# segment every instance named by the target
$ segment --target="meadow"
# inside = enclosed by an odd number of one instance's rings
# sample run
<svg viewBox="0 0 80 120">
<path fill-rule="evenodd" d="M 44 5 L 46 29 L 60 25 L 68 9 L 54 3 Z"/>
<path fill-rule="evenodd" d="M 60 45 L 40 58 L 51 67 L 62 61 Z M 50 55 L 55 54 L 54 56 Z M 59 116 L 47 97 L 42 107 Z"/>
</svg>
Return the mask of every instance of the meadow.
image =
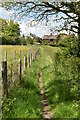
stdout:
<svg viewBox="0 0 80 120">
<path fill-rule="evenodd" d="M 1 59 L 0 60 L 1 60 L 0 62 L 1 64 L 1 61 L 6 61 L 4 60 L 6 59 L 5 56 L 5 51 L 7 51 L 7 56 L 6 54 L 7 58 L 7 66 L 8 78 L 10 81 L 11 77 L 10 79 L 11 75 L 11 68 L 13 72 L 14 70 L 14 73 L 13 73 L 15 77 L 14 78 L 15 80 L 18 74 L 18 67 L 19 59 L 23 60 L 22 61 L 22 69 L 24 69 L 24 56 L 26 56 L 34 52 L 37 48 L 35 45 L 35 47 L 30 45 L 26 46 L 22 46 L 18 45 L 15 46 L 11 45 L 2 45 L 4 46 L 0 46 L 0 50 L 2 54 L 1 55 Z"/>
<path fill-rule="evenodd" d="M 2 45 L 4 46 L 0 46 L 1 47 L 2 55 L 2 60 L 6 59 L 4 58 L 5 56 L 5 51 L 7 51 L 7 59 L 9 62 L 14 60 L 14 53 L 16 50 L 16 59 L 19 59 L 20 55 L 20 49 L 22 52 L 22 57 L 24 54 L 28 54 L 29 50 L 30 50 L 31 46 L 27 45 L 29 46 L 21 46 L 19 45 L 15 46 L 11 45 L 13 46 L 9 45 Z M 24 53 L 24 51 L 25 51 L 25 52 Z"/>
</svg>

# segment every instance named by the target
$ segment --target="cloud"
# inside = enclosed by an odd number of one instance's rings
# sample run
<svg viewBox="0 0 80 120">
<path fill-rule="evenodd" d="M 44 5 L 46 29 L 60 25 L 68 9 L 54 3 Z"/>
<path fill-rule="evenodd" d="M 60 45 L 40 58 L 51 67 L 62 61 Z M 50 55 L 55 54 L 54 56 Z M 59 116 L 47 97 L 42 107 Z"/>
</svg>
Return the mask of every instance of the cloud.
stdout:
<svg viewBox="0 0 80 120">
<path fill-rule="evenodd" d="M 30 22 L 32 21 L 32 18 L 27 18 L 26 16 L 26 23 L 23 19 L 21 23 L 17 20 L 19 22 L 21 30 L 21 34 L 23 34 L 27 36 L 28 35 L 31 33 L 35 34 L 40 37 L 41 37 L 45 34 L 49 34 L 49 32 L 50 32 L 48 28 L 50 27 L 44 25 L 44 24 L 45 23 L 41 24 L 40 23 L 34 26 L 30 26 Z M 0 17 L 4 19 L 9 20 L 14 12 L 12 9 L 12 11 L 8 11 L 4 8 L 0 7 Z M 36 24 L 36 21 L 33 22 Z"/>
<path fill-rule="evenodd" d="M 57 21 L 57 23 L 52 21 L 55 19 L 55 16 L 52 16 L 49 21 L 47 25 L 45 24 L 45 20 L 41 23 L 36 24 L 37 23 L 36 19 L 32 24 L 30 24 L 33 19 L 34 18 L 32 18 L 28 16 L 24 18 L 26 19 L 21 19 L 21 23 L 18 19 L 18 15 L 15 20 L 14 18 L 14 21 L 18 21 L 19 24 L 21 29 L 21 34 L 24 34 L 26 36 L 30 34 L 31 33 L 32 33 L 40 37 L 43 37 L 43 35 L 50 34 L 51 33 L 50 29 L 53 28 L 53 31 L 55 27 L 60 25 L 59 24 Z M 4 8 L 0 7 L 0 17 L 8 20 L 11 18 L 13 19 L 14 16 L 15 15 L 13 15 L 15 11 L 13 10 L 8 11 Z M 64 14 L 60 14 L 60 16 L 62 15 Z M 13 17 L 9 17 L 12 16 L 13 16 Z M 34 25 L 35 24 L 35 27 Z"/>
<path fill-rule="evenodd" d="M 40 37 L 41 37 L 45 34 L 49 34 L 50 32 L 50 30 L 49 30 L 48 26 L 42 25 L 44 24 L 39 24 L 35 26 L 30 27 L 32 26 L 26 26 L 26 23 L 24 22 L 23 21 L 20 25 L 21 30 L 22 34 L 27 35 L 29 35 L 31 33 L 35 34 Z"/>
<path fill-rule="evenodd" d="M 5 19 L 9 19 L 9 16 L 8 11 L 5 10 L 7 9 L 0 7 L 0 17 Z"/>
</svg>

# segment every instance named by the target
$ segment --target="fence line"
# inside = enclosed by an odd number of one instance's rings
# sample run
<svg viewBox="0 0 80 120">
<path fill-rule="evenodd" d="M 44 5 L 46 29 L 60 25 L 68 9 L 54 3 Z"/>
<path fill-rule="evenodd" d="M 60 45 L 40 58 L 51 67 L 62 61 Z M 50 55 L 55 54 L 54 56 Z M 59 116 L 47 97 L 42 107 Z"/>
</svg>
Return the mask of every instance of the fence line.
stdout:
<svg viewBox="0 0 80 120">
<path fill-rule="evenodd" d="M 28 57 L 24 56 L 24 71 L 26 69 L 27 65 L 27 58 Z"/>
<path fill-rule="evenodd" d="M 16 59 L 16 49 L 14 52 L 14 62 Z"/>
<path fill-rule="evenodd" d="M 19 66 L 18 70 L 19 78 L 19 83 L 20 83 L 22 75 L 22 62 L 20 58 L 19 61 L 19 65 L 18 68 Z"/>
<path fill-rule="evenodd" d="M 7 82 L 7 61 L 2 61 L 1 68 L 1 74 L 2 86 L 2 96 L 4 96 L 8 97 L 8 93 Z"/>
<path fill-rule="evenodd" d="M 34 58 L 35 60 L 38 54 L 39 50 L 39 49 L 35 51 L 34 52 L 29 54 L 30 55 L 25 56 L 25 52 L 23 52 L 24 56 L 23 59 L 23 64 L 22 61 L 21 57 L 18 61 L 17 67 L 18 71 L 18 75 L 16 76 L 18 77 L 17 80 L 18 78 L 18 83 L 20 83 L 22 78 L 23 73 L 22 75 L 22 73 L 26 70 L 24 69 L 29 68 L 34 60 Z M 1 73 L 2 87 L 2 94 L 3 98 L 5 95 L 7 99 L 8 96 L 8 82 L 9 82 L 7 78 L 8 74 L 6 73 L 8 73 L 7 64 L 7 51 L 5 51 L 5 58 L 3 62 L 2 60 L 1 69 Z M 11 62 L 10 69 L 9 67 L 10 72 L 10 76 L 11 80 L 10 78 L 10 84 L 14 84 L 15 82 L 15 77 L 14 79 L 15 74 L 17 74 L 17 73 L 14 72 L 14 68 L 15 70 L 16 68 L 12 66 L 16 64 L 15 60 L 16 62 L 16 51 L 14 51 L 14 63 Z M 22 53 L 21 52 L 23 51 L 20 50 L 20 58 L 21 56 Z"/>
<path fill-rule="evenodd" d="M 4 60 L 7 61 L 7 51 L 5 51 L 5 56 Z"/>
</svg>

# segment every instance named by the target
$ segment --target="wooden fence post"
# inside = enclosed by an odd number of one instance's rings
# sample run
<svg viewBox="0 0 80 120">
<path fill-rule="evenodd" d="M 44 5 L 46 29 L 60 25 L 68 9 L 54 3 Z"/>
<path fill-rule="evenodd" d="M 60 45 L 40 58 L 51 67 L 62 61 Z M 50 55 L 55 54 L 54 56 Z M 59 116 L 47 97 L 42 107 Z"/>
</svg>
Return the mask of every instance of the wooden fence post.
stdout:
<svg viewBox="0 0 80 120">
<path fill-rule="evenodd" d="M 5 51 L 5 56 L 4 60 L 7 61 L 7 51 Z"/>
<path fill-rule="evenodd" d="M 13 63 L 11 63 L 11 81 L 12 83 L 10 84 L 14 84 L 15 80 L 14 79 L 14 72 L 13 67 Z"/>
<path fill-rule="evenodd" d="M 24 55 L 24 49 L 23 51 L 23 57 Z"/>
<path fill-rule="evenodd" d="M 27 54 L 27 69 L 29 66 L 29 59 Z"/>
<path fill-rule="evenodd" d="M 35 53 L 33 53 L 33 62 L 35 58 Z"/>
<path fill-rule="evenodd" d="M 7 79 L 7 61 L 2 61 L 1 68 L 1 73 L 2 85 L 2 94 L 3 98 L 5 95 L 8 99 L 8 92 Z"/>
<path fill-rule="evenodd" d="M 31 54 L 31 65 L 32 63 L 32 52 Z"/>
<path fill-rule="evenodd" d="M 28 56 L 29 62 L 29 68 L 30 66 L 30 55 Z"/>
<path fill-rule="evenodd" d="M 20 51 L 20 58 L 21 56 L 21 49 Z"/>
<path fill-rule="evenodd" d="M 18 70 L 19 78 L 19 83 L 21 81 L 22 73 L 22 63 L 20 58 L 19 60 Z"/>
<path fill-rule="evenodd" d="M 30 55 L 30 67 L 31 65 L 31 53 Z"/>
<path fill-rule="evenodd" d="M 34 54 L 32 52 L 32 61 L 34 61 Z"/>
<path fill-rule="evenodd" d="M 35 56 L 35 60 L 36 58 L 36 50 L 34 54 Z"/>
<path fill-rule="evenodd" d="M 27 50 L 25 50 L 25 55 L 27 55 Z"/>
<path fill-rule="evenodd" d="M 36 51 L 36 58 L 37 56 L 37 49 Z"/>
<path fill-rule="evenodd" d="M 26 69 L 27 65 L 27 58 L 28 57 L 24 56 L 24 71 Z"/>
<path fill-rule="evenodd" d="M 16 58 L 16 49 L 14 52 L 14 61 Z"/>
<path fill-rule="evenodd" d="M 12 68 L 13 64 L 11 62 L 11 83 L 12 81 Z"/>
</svg>

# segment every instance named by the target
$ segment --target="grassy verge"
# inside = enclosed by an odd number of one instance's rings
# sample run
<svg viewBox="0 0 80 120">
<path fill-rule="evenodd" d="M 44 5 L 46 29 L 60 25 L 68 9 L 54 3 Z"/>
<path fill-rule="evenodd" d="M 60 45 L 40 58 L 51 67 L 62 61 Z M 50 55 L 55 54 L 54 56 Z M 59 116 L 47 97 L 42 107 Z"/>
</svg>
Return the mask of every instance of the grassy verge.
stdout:
<svg viewBox="0 0 80 120">
<path fill-rule="evenodd" d="M 3 106 L 3 118 L 41 118 L 42 116 L 42 108 L 40 102 L 39 90 L 38 85 L 38 75 L 40 71 L 40 62 L 41 56 L 39 55 L 35 61 L 33 63 L 31 67 L 32 68 L 27 69 L 25 73 L 25 75 L 21 82 L 21 84 L 17 86 L 13 86 L 13 87 L 9 92 L 9 97 L 8 99 L 4 99 Z"/>
<path fill-rule="evenodd" d="M 51 110 L 53 118 L 77 118 L 78 116 L 78 85 L 77 81 L 78 77 L 78 70 L 77 66 L 79 61 L 78 62 L 78 58 L 72 57 L 71 56 L 65 57 L 65 54 L 60 53 L 62 52 L 61 49 L 58 53 L 59 48 L 51 47 L 44 47 L 44 52 L 45 50 L 44 57 L 44 61 L 43 65 L 44 65 L 42 77 L 42 82 L 43 80 L 45 94 L 51 107 Z"/>
</svg>

